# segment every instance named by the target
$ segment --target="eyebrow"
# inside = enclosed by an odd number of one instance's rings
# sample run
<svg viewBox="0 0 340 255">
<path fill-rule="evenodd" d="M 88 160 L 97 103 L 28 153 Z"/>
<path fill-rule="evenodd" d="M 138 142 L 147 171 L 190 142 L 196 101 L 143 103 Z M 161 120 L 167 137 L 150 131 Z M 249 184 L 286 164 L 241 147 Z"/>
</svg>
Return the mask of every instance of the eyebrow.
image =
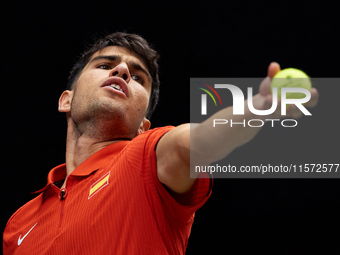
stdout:
<svg viewBox="0 0 340 255">
<path fill-rule="evenodd" d="M 90 63 L 100 60 L 107 60 L 113 62 L 120 62 L 122 61 L 122 57 L 118 55 L 101 55 L 94 57 L 91 61 L 90 59 Z M 138 63 L 133 61 L 130 61 L 126 63 L 133 68 L 133 69 L 141 71 L 146 75 L 150 82 L 152 81 L 152 79 L 150 73 L 146 70 L 139 64 Z"/>
</svg>

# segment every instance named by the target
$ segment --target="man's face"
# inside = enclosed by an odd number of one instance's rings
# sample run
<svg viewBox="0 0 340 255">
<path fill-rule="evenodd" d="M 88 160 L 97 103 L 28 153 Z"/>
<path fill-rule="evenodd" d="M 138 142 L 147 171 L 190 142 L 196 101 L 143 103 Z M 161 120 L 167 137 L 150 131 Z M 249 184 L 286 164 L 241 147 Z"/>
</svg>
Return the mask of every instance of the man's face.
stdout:
<svg viewBox="0 0 340 255">
<path fill-rule="evenodd" d="M 151 77 L 146 67 L 139 57 L 129 51 L 125 48 L 117 46 L 109 46 L 95 53 L 84 68 L 77 81 L 72 92 L 73 94 L 71 105 L 71 117 L 74 122 L 80 128 L 96 127 L 104 132 L 108 132 L 121 137 L 133 138 L 141 127 L 147 130 L 150 127 L 148 121 L 144 118 L 147 109 L 151 91 Z M 145 123 L 147 127 L 142 127 Z"/>
</svg>

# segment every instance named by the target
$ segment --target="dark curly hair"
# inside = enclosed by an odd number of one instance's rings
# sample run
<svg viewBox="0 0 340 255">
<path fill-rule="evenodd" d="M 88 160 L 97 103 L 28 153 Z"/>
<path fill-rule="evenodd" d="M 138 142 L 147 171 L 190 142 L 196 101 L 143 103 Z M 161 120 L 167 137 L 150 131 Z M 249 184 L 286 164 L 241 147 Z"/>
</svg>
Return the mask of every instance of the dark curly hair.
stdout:
<svg viewBox="0 0 340 255">
<path fill-rule="evenodd" d="M 135 34 L 131 34 L 123 32 L 117 32 L 105 36 L 105 37 L 97 39 L 93 45 L 83 53 L 73 67 L 68 78 L 67 90 L 71 90 L 75 82 L 79 77 L 83 69 L 87 64 L 93 55 L 93 54 L 102 49 L 109 46 L 119 46 L 123 47 L 136 54 L 141 58 L 143 62 L 147 67 L 152 79 L 152 85 L 151 94 L 147 111 L 146 117 L 150 118 L 158 102 L 159 96 L 159 88 L 160 84 L 158 70 L 159 69 L 158 62 L 159 56 L 157 52 L 147 43 L 147 41 L 140 36 Z"/>
</svg>

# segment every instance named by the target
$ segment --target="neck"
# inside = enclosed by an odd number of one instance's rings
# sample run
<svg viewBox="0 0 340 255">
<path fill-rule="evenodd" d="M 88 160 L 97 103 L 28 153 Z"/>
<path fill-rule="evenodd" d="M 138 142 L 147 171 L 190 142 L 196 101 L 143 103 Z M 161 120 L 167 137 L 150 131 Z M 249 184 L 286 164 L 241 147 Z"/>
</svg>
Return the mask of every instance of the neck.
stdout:
<svg viewBox="0 0 340 255">
<path fill-rule="evenodd" d="M 130 138 L 112 138 L 115 136 L 106 137 L 101 134 L 96 136 L 93 132 L 89 133 L 80 133 L 75 124 L 71 120 L 68 124 L 66 146 L 66 170 L 67 168 L 66 177 L 64 183 L 61 188 L 64 188 L 66 185 L 66 181 L 69 175 L 82 163 L 92 155 L 103 148 L 111 144 L 118 142 L 122 140 L 130 140 Z"/>
<path fill-rule="evenodd" d="M 77 167 L 92 155 L 103 148 L 114 143 L 118 140 L 108 141 L 100 141 L 96 139 L 82 135 L 78 137 L 74 137 L 68 134 L 67 138 L 66 147 L 66 162 L 67 176 L 71 174 Z"/>
</svg>

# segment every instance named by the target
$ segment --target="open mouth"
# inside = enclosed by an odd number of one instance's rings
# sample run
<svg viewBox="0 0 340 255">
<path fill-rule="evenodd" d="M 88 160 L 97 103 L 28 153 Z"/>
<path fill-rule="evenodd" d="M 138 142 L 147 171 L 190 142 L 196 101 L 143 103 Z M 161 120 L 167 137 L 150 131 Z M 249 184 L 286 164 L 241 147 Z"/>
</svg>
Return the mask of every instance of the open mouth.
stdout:
<svg viewBox="0 0 340 255">
<path fill-rule="evenodd" d="M 113 84 L 109 85 L 109 86 L 116 90 L 121 91 L 119 92 L 123 92 L 123 91 L 119 85 L 115 84 Z"/>
<path fill-rule="evenodd" d="M 111 77 L 105 81 L 101 86 L 102 87 L 108 87 L 113 90 L 118 92 L 126 97 L 128 97 L 128 88 L 126 82 L 122 79 L 118 77 Z"/>
</svg>

